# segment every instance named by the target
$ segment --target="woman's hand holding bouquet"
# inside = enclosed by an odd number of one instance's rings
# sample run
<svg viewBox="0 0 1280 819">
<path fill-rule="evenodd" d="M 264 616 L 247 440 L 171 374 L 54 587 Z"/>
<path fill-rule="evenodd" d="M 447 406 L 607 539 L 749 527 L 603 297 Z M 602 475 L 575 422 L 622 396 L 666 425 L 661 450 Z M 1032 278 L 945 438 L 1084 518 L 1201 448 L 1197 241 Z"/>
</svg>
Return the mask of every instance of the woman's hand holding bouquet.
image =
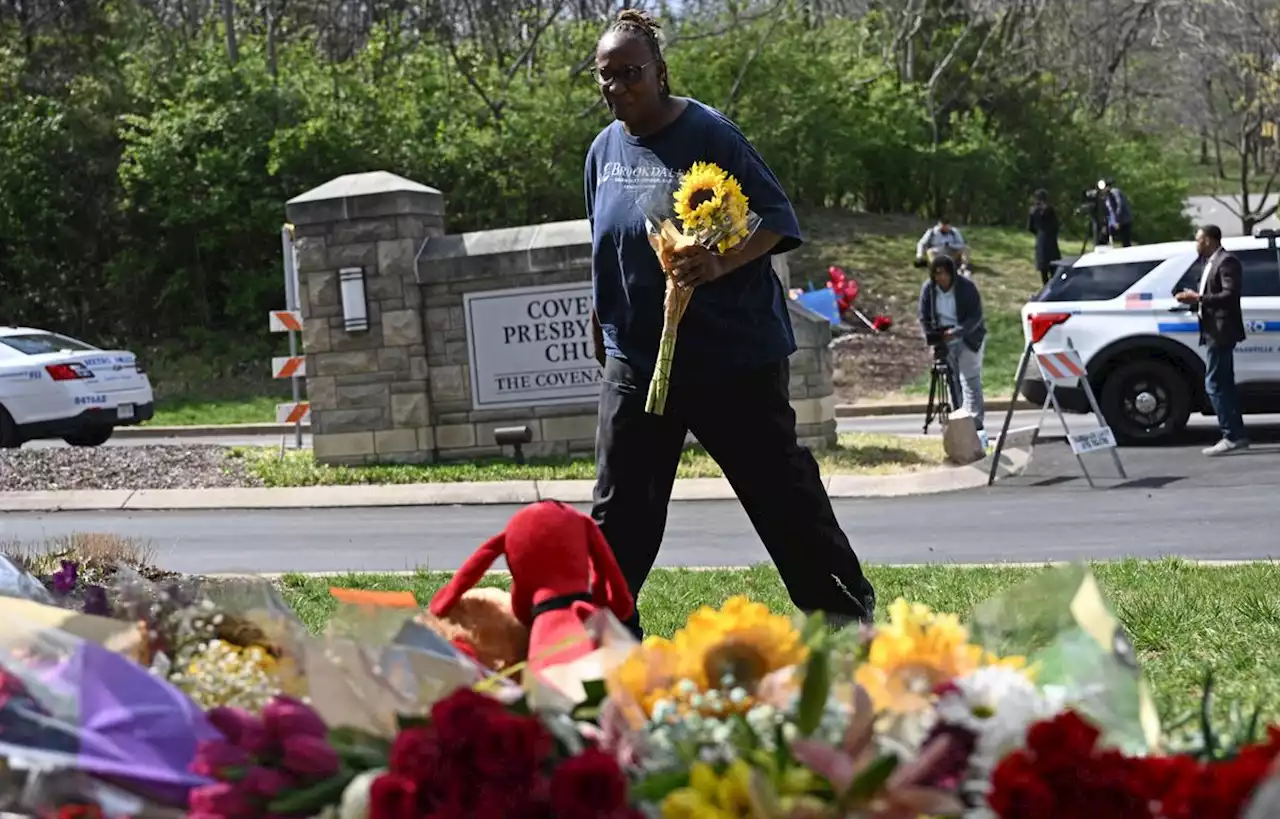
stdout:
<svg viewBox="0 0 1280 819">
<path fill-rule="evenodd" d="M 735 178 L 713 163 L 695 163 L 681 178 L 678 187 L 668 196 L 666 191 L 651 205 L 645 206 L 650 242 L 666 275 L 664 305 L 664 322 L 658 355 L 646 402 L 646 412 L 660 415 L 664 412 L 673 360 L 677 330 L 697 286 L 724 275 L 717 257 L 738 248 L 750 238 L 761 219 L 749 210 L 748 200 Z"/>
</svg>

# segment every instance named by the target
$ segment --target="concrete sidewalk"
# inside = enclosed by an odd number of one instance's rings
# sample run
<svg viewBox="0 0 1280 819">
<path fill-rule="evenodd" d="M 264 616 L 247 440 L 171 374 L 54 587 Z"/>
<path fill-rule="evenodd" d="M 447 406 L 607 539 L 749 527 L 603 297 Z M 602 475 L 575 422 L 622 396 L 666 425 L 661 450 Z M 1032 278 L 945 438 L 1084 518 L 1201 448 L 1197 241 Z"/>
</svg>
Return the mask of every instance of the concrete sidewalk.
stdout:
<svg viewBox="0 0 1280 819">
<path fill-rule="evenodd" d="M 350 508 L 461 505 L 522 505 L 549 498 L 577 504 L 591 500 L 594 481 L 560 480 L 381 485 L 357 485 L 269 488 L 147 489 L 0 492 L 0 512 L 131 511 L 234 509 Z M 882 476 L 836 475 L 824 478 L 831 498 L 869 498 L 941 493 L 985 486 L 991 462 L 989 458 L 972 465 Z M 678 479 L 671 499 L 675 501 L 728 500 L 736 497 L 724 478 Z M 1002 454 L 1000 476 L 1021 473 L 1030 459 L 1030 450 L 1014 449 Z"/>
<path fill-rule="evenodd" d="M 145 439 L 225 436 L 260 436 L 293 434 L 295 425 L 268 423 L 253 424 L 172 426 L 145 425 L 116 428 L 113 437 L 121 439 Z M 893 403 L 864 403 L 836 405 L 835 412 L 836 418 L 853 418 L 895 415 L 923 415 L 927 409 L 925 400 Z M 991 412 L 1007 412 L 1010 399 L 994 399 L 986 402 L 986 411 Z M 1020 400 L 1016 409 L 1024 410 L 1039 409 L 1039 407 Z M 302 432 L 310 434 L 310 424 L 302 424 Z"/>
</svg>

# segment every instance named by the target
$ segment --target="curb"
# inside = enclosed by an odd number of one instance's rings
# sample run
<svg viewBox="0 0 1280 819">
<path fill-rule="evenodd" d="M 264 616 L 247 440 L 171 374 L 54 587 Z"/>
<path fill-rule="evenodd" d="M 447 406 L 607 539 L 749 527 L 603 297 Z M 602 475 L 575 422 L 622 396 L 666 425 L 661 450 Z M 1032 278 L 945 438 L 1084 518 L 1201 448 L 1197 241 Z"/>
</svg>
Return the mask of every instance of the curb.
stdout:
<svg viewBox="0 0 1280 819">
<path fill-rule="evenodd" d="M 287 488 L 229 488 L 0 492 L 0 512 L 139 511 L 356 508 L 427 506 L 521 505 L 552 499 L 570 503 L 590 503 L 595 482 L 588 480 L 562 480 L 383 485 L 320 486 Z M 949 492 L 985 486 L 991 463 L 989 457 L 971 465 L 884 476 L 833 475 L 823 479 L 832 499 L 881 498 Z M 720 501 L 737 499 L 725 478 L 677 479 L 671 501 Z M 1030 449 L 1013 448 L 1002 454 L 1000 473 L 1005 476 L 1021 473 L 1030 460 Z"/>
<path fill-rule="evenodd" d="M 116 428 L 113 437 L 121 439 L 140 439 L 206 437 L 240 435 L 251 436 L 288 435 L 294 432 L 295 426 L 291 424 L 260 423 L 250 424 L 188 426 L 132 426 Z M 835 407 L 835 418 L 852 418 L 894 415 L 924 414 L 927 406 L 926 401 L 882 404 L 840 404 Z M 993 412 L 1007 412 L 1011 399 L 988 400 L 985 405 L 987 410 Z M 1016 410 L 1034 410 L 1040 407 L 1018 399 Z M 310 434 L 310 424 L 302 424 L 303 434 Z"/>
<path fill-rule="evenodd" d="M 145 439 L 201 437 L 240 435 L 285 435 L 294 433 L 295 426 L 291 424 L 262 423 L 253 424 L 187 426 L 136 426 L 116 427 L 112 438 L 123 439 Z M 303 434 L 310 434 L 310 424 L 302 424 Z"/>
<path fill-rule="evenodd" d="M 857 418 L 882 416 L 924 414 L 927 408 L 927 401 L 885 404 L 842 404 L 835 407 L 835 418 Z M 1008 412 L 1012 399 L 986 400 L 985 407 L 986 412 Z M 1040 407 L 1020 399 L 1015 403 L 1015 409 L 1019 411 L 1040 409 Z"/>
</svg>

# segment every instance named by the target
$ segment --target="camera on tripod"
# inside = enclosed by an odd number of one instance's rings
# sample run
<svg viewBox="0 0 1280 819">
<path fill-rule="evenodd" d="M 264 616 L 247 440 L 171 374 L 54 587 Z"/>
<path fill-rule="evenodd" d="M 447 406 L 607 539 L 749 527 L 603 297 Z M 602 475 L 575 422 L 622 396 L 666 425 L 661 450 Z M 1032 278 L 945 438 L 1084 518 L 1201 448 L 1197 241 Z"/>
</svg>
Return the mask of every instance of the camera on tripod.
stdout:
<svg viewBox="0 0 1280 819">
<path fill-rule="evenodd" d="M 1079 201 L 1073 212 L 1075 216 L 1084 216 L 1090 219 L 1090 232 L 1085 236 L 1080 252 L 1083 256 L 1091 237 L 1096 247 L 1109 241 L 1105 211 L 1105 203 L 1108 192 L 1109 185 L 1106 179 L 1099 179 L 1094 186 L 1084 189 L 1081 193 Z"/>
</svg>

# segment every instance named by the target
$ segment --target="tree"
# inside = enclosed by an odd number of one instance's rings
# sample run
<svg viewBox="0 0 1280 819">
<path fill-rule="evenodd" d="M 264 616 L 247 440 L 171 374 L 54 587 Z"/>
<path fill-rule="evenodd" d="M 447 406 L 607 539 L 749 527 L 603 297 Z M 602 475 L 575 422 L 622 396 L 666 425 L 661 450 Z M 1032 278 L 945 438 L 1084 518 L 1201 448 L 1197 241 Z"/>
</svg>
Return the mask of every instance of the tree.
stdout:
<svg viewBox="0 0 1280 819">
<path fill-rule="evenodd" d="M 1215 194 L 1215 199 L 1238 217 L 1244 234 L 1276 213 L 1278 203 L 1271 198 L 1280 177 L 1280 150 L 1275 129 L 1280 118 L 1280 15 L 1274 5 L 1260 0 L 1211 0 L 1202 4 L 1189 4 L 1182 21 L 1181 54 L 1192 75 L 1199 76 L 1200 128 L 1212 142 L 1220 175 L 1227 175 L 1222 156 L 1224 146 L 1232 152 L 1237 196 L 1229 199 Z"/>
</svg>

